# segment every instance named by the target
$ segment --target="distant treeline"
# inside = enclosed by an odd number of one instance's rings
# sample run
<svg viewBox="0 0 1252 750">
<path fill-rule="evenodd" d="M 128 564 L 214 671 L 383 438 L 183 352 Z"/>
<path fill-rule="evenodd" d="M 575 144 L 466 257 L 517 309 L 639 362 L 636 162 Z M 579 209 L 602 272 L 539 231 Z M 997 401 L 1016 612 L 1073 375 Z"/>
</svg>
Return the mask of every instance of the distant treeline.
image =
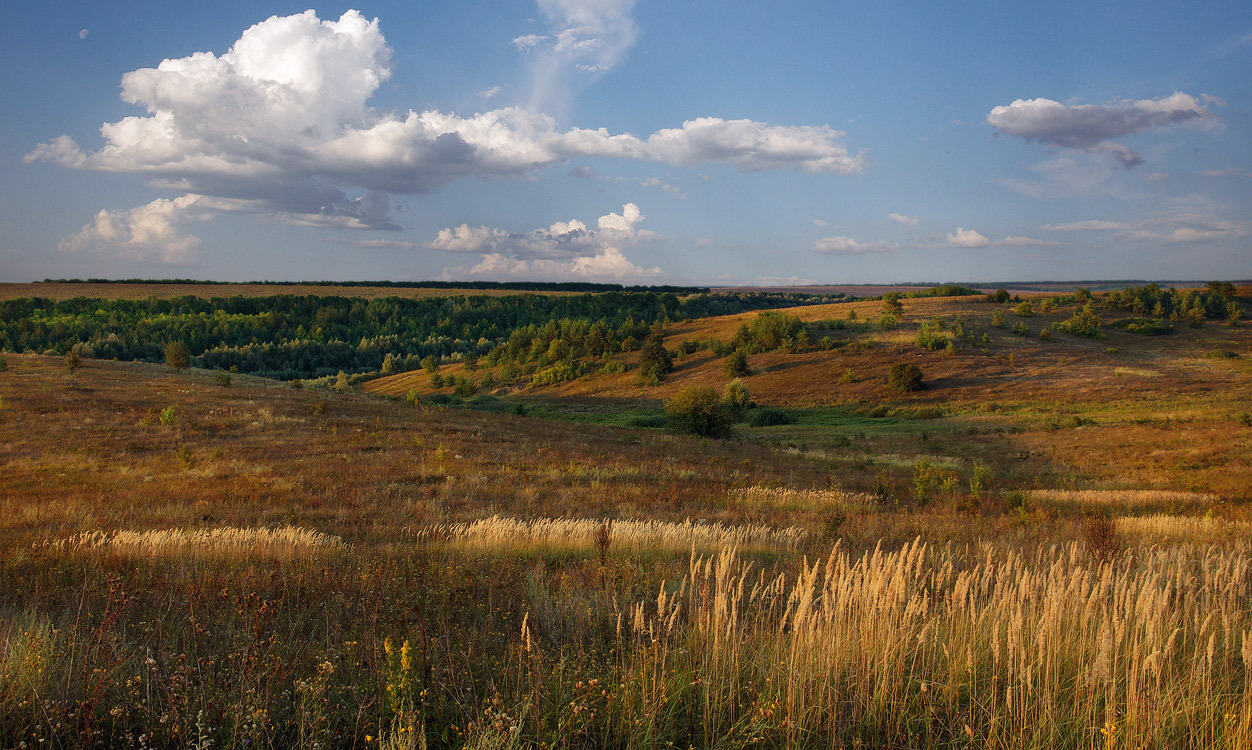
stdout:
<svg viewBox="0 0 1252 750">
<path fill-rule="evenodd" d="M 147 298 L 142 300 L 25 298 L 0 302 L 0 351 L 64 354 L 74 349 L 83 357 L 162 362 L 166 343 L 182 341 L 196 366 L 288 379 L 325 377 L 343 371 L 349 374 L 376 371 L 390 358 L 392 369 L 415 369 L 422 358 L 478 357 L 514 339 L 511 334 L 520 329 L 535 330 L 551 322 L 566 330 L 576 322 L 581 331 L 598 322 L 613 330 L 615 338 L 639 335 L 651 324 L 829 301 L 836 295 L 757 293 L 679 295 L 672 293 L 610 291 L 596 294 L 436 297 L 413 299 L 394 297 L 368 300 L 331 296 L 295 296 L 202 298 L 191 295 L 168 299 Z"/>
<path fill-rule="evenodd" d="M 707 294 L 711 290 L 707 287 L 659 285 L 638 285 L 628 286 L 611 283 L 516 281 L 510 282 L 476 281 L 260 281 L 237 282 L 181 279 L 45 279 L 42 283 L 81 284 L 211 285 L 325 286 L 443 289 L 498 290 L 537 292 L 575 292 L 584 293 L 607 292 L 643 292 L 683 294 Z"/>
</svg>

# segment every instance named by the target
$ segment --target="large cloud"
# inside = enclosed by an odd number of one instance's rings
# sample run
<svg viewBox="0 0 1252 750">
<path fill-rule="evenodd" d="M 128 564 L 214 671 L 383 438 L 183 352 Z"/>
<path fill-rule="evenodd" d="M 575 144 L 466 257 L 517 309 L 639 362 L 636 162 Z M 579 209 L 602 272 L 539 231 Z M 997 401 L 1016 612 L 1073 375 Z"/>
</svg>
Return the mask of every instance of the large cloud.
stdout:
<svg viewBox="0 0 1252 750">
<path fill-rule="evenodd" d="M 637 205 L 627 202 L 620 213 L 609 213 L 598 218 L 596 230 L 576 219 L 555 223 L 550 226 L 525 233 L 516 233 L 486 226 L 472 227 L 465 224 L 440 230 L 427 248 L 452 253 L 471 253 L 483 255 L 482 259 L 471 268 L 449 269 L 448 275 L 472 275 L 476 278 L 558 278 L 617 281 L 652 278 L 662 273 L 660 268 L 645 269 L 632 263 L 622 252 L 622 247 L 659 238 L 656 233 L 635 228 L 644 218 Z"/>
<path fill-rule="evenodd" d="M 1155 128 L 1165 128 L 1177 125 L 1208 123 L 1216 120 L 1216 116 L 1195 98 L 1180 91 L 1159 99 L 1123 100 L 1101 105 L 1067 105 L 1045 98 L 1018 100 L 1007 106 L 997 106 L 987 115 L 987 122 L 999 132 L 1055 146 L 1089 152 L 1110 154 L 1127 167 L 1142 163 L 1142 157 L 1125 145 L 1114 140 L 1119 137 Z"/>
<path fill-rule="evenodd" d="M 466 117 L 437 111 L 393 113 L 372 110 L 367 102 L 390 73 L 390 52 L 377 22 L 351 9 L 336 21 L 320 20 L 314 12 L 268 19 L 248 29 L 221 57 L 207 51 L 128 73 L 122 79 L 122 99 L 147 109 L 147 116 L 133 116 L 101 126 L 104 146 L 91 153 L 66 135 L 41 144 L 25 157 L 73 168 L 148 176 L 158 187 L 222 199 L 215 209 L 245 211 L 292 222 L 347 228 L 395 229 L 388 216 L 387 194 L 425 193 L 458 178 L 521 175 L 555 163 L 591 155 L 693 166 L 709 162 L 731 164 L 744 171 L 795 169 L 808 172 L 856 173 L 865 167 L 862 154 L 851 155 L 841 141 L 844 134 L 827 126 L 788 127 L 748 120 L 696 119 L 642 138 L 600 129 L 560 130 L 550 116 L 522 108 L 498 109 Z M 629 3 L 563 2 L 544 3 L 545 9 L 566 21 L 567 52 L 583 48 L 594 65 L 610 65 L 628 35 L 618 16 L 629 10 Z"/>
</svg>

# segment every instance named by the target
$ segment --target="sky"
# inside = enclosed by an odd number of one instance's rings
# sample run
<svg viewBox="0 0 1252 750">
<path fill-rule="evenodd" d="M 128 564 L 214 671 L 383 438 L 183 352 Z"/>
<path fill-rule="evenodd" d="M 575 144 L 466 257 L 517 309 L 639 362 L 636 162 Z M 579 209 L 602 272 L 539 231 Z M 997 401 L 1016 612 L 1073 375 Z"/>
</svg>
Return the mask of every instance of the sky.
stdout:
<svg viewBox="0 0 1252 750">
<path fill-rule="evenodd" d="M 761 285 L 1124 279 L 1252 279 L 1252 4 L 1241 2 L 791 2 L 608 0 L 365 2 L 343 5 L 266 2 L 72 2 L 56 5 L 5 3 L 0 9 L 0 282 L 58 278 L 186 278 L 224 280 L 564 280 L 650 284 Z"/>
</svg>

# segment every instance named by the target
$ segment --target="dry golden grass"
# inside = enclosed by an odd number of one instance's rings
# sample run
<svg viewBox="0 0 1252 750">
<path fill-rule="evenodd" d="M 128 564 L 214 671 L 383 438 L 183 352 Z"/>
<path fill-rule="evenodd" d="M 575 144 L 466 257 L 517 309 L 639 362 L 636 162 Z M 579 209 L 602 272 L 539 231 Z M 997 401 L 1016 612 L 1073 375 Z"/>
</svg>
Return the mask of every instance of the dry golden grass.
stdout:
<svg viewBox="0 0 1252 750">
<path fill-rule="evenodd" d="M 1190 543 L 1199 545 L 1229 543 L 1247 544 L 1252 541 L 1252 523 L 1245 521 L 1232 521 L 1211 517 L 1152 515 L 1154 516 L 1121 517 L 1116 520 L 1117 532 L 1142 544 L 1164 543 L 1171 544 L 1183 544 Z"/>
<path fill-rule="evenodd" d="M 1117 511 L 1130 513 L 1163 510 L 1170 510 L 1175 513 L 1206 508 L 1219 502 L 1220 498 L 1214 494 L 1157 490 L 1033 490 L 1028 493 L 1028 500 L 1043 507 L 1065 508 L 1079 510 Z"/>
<path fill-rule="evenodd" d="M 837 547 L 826 560 L 769 578 L 731 553 L 694 560 L 679 590 L 663 588 L 655 599 L 641 601 L 622 616 L 624 685 L 635 686 L 623 720 L 655 721 L 659 734 L 681 700 L 703 705 L 704 736 L 727 737 L 750 727 L 760 741 L 775 745 L 844 744 L 859 736 L 875 747 L 1247 747 L 1252 740 L 1252 718 L 1245 681 L 1252 668 L 1252 612 L 1245 604 L 1252 568 L 1247 544 L 1224 550 L 1153 549 L 1139 552 L 1134 561 L 1094 562 L 1080 542 L 1023 552 L 992 547 L 967 551 L 915 542 L 897 550 L 850 555 Z M 681 689 L 690 675 L 698 675 L 694 688 Z"/>
<path fill-rule="evenodd" d="M 807 538 L 806 530 L 790 527 L 776 529 L 766 525 L 731 526 L 722 524 L 687 521 L 679 523 L 650 520 L 611 520 L 552 518 L 525 520 L 494 516 L 490 518 L 464 523 L 431 525 L 418 532 L 421 543 L 434 543 L 463 548 L 485 549 L 497 552 L 590 550 L 595 548 L 597 531 L 607 523 L 610 551 L 636 554 L 659 550 L 681 552 L 719 550 L 726 548 L 757 551 L 780 551 L 797 549 Z"/>
<path fill-rule="evenodd" d="M 122 557 L 201 557 L 231 559 L 290 559 L 318 554 L 342 551 L 346 547 L 339 537 L 299 527 L 286 526 L 275 528 L 245 528 L 173 529 L 141 531 L 83 532 L 65 539 L 45 542 L 34 546 L 38 553 L 55 556 L 69 556 L 81 554 L 104 554 Z"/>
<path fill-rule="evenodd" d="M 850 492 L 839 489 L 800 489 L 785 487 L 754 486 L 733 489 L 727 493 L 727 498 L 730 503 L 782 510 L 798 510 L 820 512 L 837 508 L 851 508 L 866 509 L 874 506 L 875 498 L 870 493 Z"/>
</svg>

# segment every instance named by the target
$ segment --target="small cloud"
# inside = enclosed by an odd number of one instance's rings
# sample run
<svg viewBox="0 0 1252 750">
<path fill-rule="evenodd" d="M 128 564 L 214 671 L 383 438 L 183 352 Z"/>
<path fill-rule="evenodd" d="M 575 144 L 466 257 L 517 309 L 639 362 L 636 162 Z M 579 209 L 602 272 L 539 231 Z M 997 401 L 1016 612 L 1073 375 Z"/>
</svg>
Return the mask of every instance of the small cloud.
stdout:
<svg viewBox="0 0 1252 750">
<path fill-rule="evenodd" d="M 754 285 L 765 287 L 811 286 L 818 283 L 816 280 L 792 275 L 787 277 L 777 276 L 758 276 L 754 278 Z"/>
<path fill-rule="evenodd" d="M 524 52 L 533 48 L 543 41 L 547 40 L 549 37 L 543 35 L 531 34 L 515 37 L 512 42 L 519 50 Z"/>
<path fill-rule="evenodd" d="M 408 241 L 378 239 L 356 240 L 349 240 L 345 238 L 336 238 L 336 242 L 364 249 L 392 249 L 405 250 L 416 249 L 420 247 L 419 243 Z"/>
<path fill-rule="evenodd" d="M 990 243 L 995 246 L 1012 247 L 1039 246 L 1045 246 L 1058 247 L 1064 243 L 1049 241 L 1023 236 L 1006 236 L 1000 240 Z"/>
<path fill-rule="evenodd" d="M 1200 172 L 1201 175 L 1210 177 L 1233 176 L 1242 176 L 1248 173 L 1241 169 L 1237 168 L 1229 168 L 1225 169 L 1204 170 Z"/>
<path fill-rule="evenodd" d="M 814 219 L 810 219 L 811 223 L 819 227 L 827 227 L 828 222 L 822 219 L 816 218 L 812 218 Z"/>
<path fill-rule="evenodd" d="M 1129 228 L 1126 223 L 1101 220 L 1086 220 L 1082 221 L 1062 224 L 1048 224 L 1037 227 L 1038 231 L 1059 231 L 1063 232 L 1123 230 Z"/>
<path fill-rule="evenodd" d="M 1157 171 L 1144 176 L 1144 179 L 1148 181 L 1159 182 L 1164 181 L 1170 176 L 1166 173 Z"/>
<path fill-rule="evenodd" d="M 484 102 L 494 97 L 502 91 L 502 86 L 497 85 L 478 92 L 478 95 Z"/>
<path fill-rule="evenodd" d="M 88 29 L 84 28 L 78 32 L 78 38 L 81 40 L 86 39 L 89 34 L 90 33 Z"/>
<path fill-rule="evenodd" d="M 947 244 L 952 247 L 975 248 L 983 247 L 990 244 L 988 239 L 980 233 L 975 230 L 968 230 L 958 227 L 955 234 L 949 233 L 947 236 Z"/>
<path fill-rule="evenodd" d="M 706 247 L 711 245 L 712 241 L 707 238 L 700 237 L 695 239 L 694 245 L 698 247 Z"/>
<path fill-rule="evenodd" d="M 568 174 L 569 177 L 579 179 L 585 179 L 598 180 L 603 178 L 601 176 L 591 168 L 584 166 L 578 166 L 571 169 Z"/>
<path fill-rule="evenodd" d="M 901 248 L 897 245 L 889 244 L 881 240 L 868 243 L 862 243 L 845 235 L 820 239 L 813 245 L 812 252 L 824 254 L 841 255 L 851 255 L 890 252 L 896 252 Z"/>
<path fill-rule="evenodd" d="M 915 216 L 908 216 L 897 213 L 892 213 L 888 215 L 889 219 L 903 226 L 916 226 L 919 221 L 919 217 Z"/>
</svg>

